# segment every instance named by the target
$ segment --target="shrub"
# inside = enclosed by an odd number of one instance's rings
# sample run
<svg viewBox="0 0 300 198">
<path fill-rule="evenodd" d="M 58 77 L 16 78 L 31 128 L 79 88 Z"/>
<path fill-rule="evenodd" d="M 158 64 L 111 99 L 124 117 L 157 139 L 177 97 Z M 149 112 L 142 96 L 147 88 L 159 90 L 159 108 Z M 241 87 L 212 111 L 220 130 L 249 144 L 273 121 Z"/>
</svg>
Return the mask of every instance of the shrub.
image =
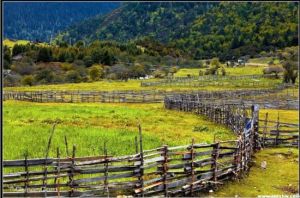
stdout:
<svg viewBox="0 0 300 198">
<path fill-rule="evenodd" d="M 224 67 L 223 66 L 221 70 L 222 76 L 226 76 L 226 71 Z"/>
<path fill-rule="evenodd" d="M 268 67 L 263 69 L 263 73 L 266 74 L 275 74 L 275 77 L 278 78 L 279 78 L 278 74 L 284 72 L 284 69 L 283 68 L 279 66 L 276 66 L 272 65 L 274 66 L 270 66 Z"/>
<path fill-rule="evenodd" d="M 169 69 L 169 73 L 171 73 L 173 77 L 173 75 L 178 71 L 178 68 L 175 66 L 174 66 Z"/>
<path fill-rule="evenodd" d="M 54 74 L 50 69 L 45 69 L 38 71 L 36 75 L 35 76 L 35 80 L 36 82 L 47 83 L 51 83 L 53 80 L 55 75 Z"/>
<path fill-rule="evenodd" d="M 22 85 L 26 85 L 25 86 L 27 85 L 32 86 L 34 82 L 34 79 L 32 75 L 27 75 L 23 77 L 21 81 Z"/>
<path fill-rule="evenodd" d="M 104 73 L 103 68 L 101 65 L 96 64 L 94 65 L 91 67 L 90 67 L 88 72 L 89 74 L 90 79 L 93 81 L 99 80 L 99 79 L 103 78 Z"/>
<path fill-rule="evenodd" d="M 71 70 L 71 71 L 66 72 L 66 79 L 65 77 L 66 82 L 75 83 L 79 83 L 81 80 L 80 74 L 76 71 L 75 70 Z"/>
<path fill-rule="evenodd" d="M 137 63 L 135 63 L 130 69 L 130 76 L 133 77 L 137 78 L 138 77 L 144 77 L 146 74 L 145 70 L 145 66 L 141 64 Z"/>
<path fill-rule="evenodd" d="M 204 73 L 201 69 L 199 72 L 199 76 L 203 76 L 204 74 Z"/>
<path fill-rule="evenodd" d="M 118 78 L 116 74 L 115 73 L 111 73 L 107 75 L 107 79 L 113 80 L 117 80 Z"/>
<path fill-rule="evenodd" d="M 85 66 L 88 67 L 92 66 L 93 62 L 92 58 L 90 57 L 92 56 L 85 56 L 83 59 Z"/>
<path fill-rule="evenodd" d="M 166 75 L 167 74 L 163 71 L 159 69 L 157 71 L 156 69 L 153 73 L 153 76 L 156 78 L 164 78 Z"/>
<path fill-rule="evenodd" d="M 69 71 L 73 69 L 73 65 L 69 63 L 62 63 L 61 66 L 62 70 L 67 71 Z"/>
<path fill-rule="evenodd" d="M 32 61 L 33 60 L 27 57 L 25 57 L 20 60 L 22 61 L 15 62 L 11 67 L 12 71 L 14 71 L 22 75 L 29 75 L 33 73 L 34 72 L 36 68 L 34 62 Z"/>
</svg>

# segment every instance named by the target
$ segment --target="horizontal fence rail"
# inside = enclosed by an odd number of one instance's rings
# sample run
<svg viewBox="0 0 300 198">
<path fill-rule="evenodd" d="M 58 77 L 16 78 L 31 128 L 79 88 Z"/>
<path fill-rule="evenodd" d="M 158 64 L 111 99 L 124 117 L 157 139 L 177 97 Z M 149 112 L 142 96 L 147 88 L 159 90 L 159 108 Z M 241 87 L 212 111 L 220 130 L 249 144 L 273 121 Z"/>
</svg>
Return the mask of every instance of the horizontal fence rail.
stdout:
<svg viewBox="0 0 300 198">
<path fill-rule="evenodd" d="M 8 197 L 23 196 L 64 196 L 68 197 L 77 196 L 116 196 L 120 195 L 141 196 L 193 196 L 200 192 L 214 189 L 225 181 L 238 178 L 249 171 L 253 154 L 262 147 L 283 145 L 288 146 L 298 146 L 298 137 L 295 131 L 299 129 L 299 125 L 279 122 L 279 117 L 276 122 L 266 119 L 259 120 L 259 105 L 248 104 L 242 101 L 217 100 L 221 98 L 239 97 L 251 94 L 273 94 L 279 90 L 269 90 L 239 90 L 232 92 L 195 92 L 191 94 L 173 94 L 165 96 L 164 105 L 166 109 L 193 112 L 199 115 L 204 115 L 214 122 L 228 127 L 236 134 L 237 139 L 228 141 L 215 141 L 209 144 L 196 143 L 192 138 L 191 144 L 172 147 L 166 145 L 149 150 L 143 150 L 143 143 L 141 127 L 139 127 L 139 138 L 135 138 L 135 154 L 123 156 L 110 156 L 105 144 L 98 156 L 82 157 L 77 157 L 75 145 L 66 158 L 61 157 L 59 147 L 56 158 L 50 158 L 47 153 L 45 158 L 35 159 L 29 159 L 27 154 L 22 160 L 3 160 L 3 184 L 4 196 Z M 260 122 L 266 122 L 263 126 Z"/>
<path fill-rule="evenodd" d="M 193 196 L 197 192 L 212 189 L 227 180 L 235 178 L 248 171 L 252 155 L 257 147 L 257 130 L 258 116 L 257 109 L 252 109 L 251 113 L 241 104 L 219 106 L 179 101 L 166 98 L 165 103 L 166 108 L 188 111 L 193 111 L 207 116 L 214 121 L 230 127 L 237 134 L 238 140 L 219 142 L 214 142 L 210 144 L 203 144 L 195 143 L 193 139 L 191 144 L 174 147 L 170 147 L 166 145 L 150 150 L 143 150 L 142 134 L 139 127 L 140 140 L 136 142 L 136 153 L 132 155 L 116 157 L 108 156 L 106 147 L 104 145 L 104 155 L 98 156 L 76 158 L 76 146 L 73 147 L 72 155 L 67 158 L 60 158 L 59 148 L 57 152 L 57 158 L 32 159 L 14 160 L 4 161 L 4 196 L 113 196 L 122 195 L 145 196 L 161 195 L 166 196 Z"/>
<path fill-rule="evenodd" d="M 170 96 L 177 94 L 197 94 L 197 97 L 203 98 L 218 99 L 237 99 L 248 98 L 256 96 L 272 97 L 273 99 L 278 97 L 288 99 L 294 100 L 297 98 L 297 94 L 292 91 L 288 92 L 287 89 L 285 93 L 281 93 L 287 85 L 283 84 L 273 89 L 247 90 L 233 90 L 211 91 L 202 91 L 198 90 L 192 91 L 164 91 L 152 90 L 134 91 L 130 90 L 122 91 L 85 91 L 81 90 L 75 91 L 56 91 L 52 90 L 46 91 L 4 91 L 2 96 L 4 101 L 9 99 L 25 101 L 36 102 L 56 102 L 69 103 L 88 102 L 92 102 L 96 103 L 98 102 L 105 103 L 103 102 L 126 103 L 150 103 L 163 102 L 165 96 Z"/>
<path fill-rule="evenodd" d="M 271 78 L 276 76 L 272 74 L 264 74 L 266 75 L 260 74 L 262 75 L 258 74 L 256 75 L 249 75 L 229 76 L 230 75 L 225 76 L 213 75 L 201 76 L 195 77 L 197 76 L 189 77 L 175 77 L 153 82 L 141 82 L 141 86 L 143 87 L 152 86 L 220 86 L 229 84 L 237 86 L 252 86 L 263 85 L 267 86 L 272 85 L 272 83 L 258 82 L 239 82 L 235 80 L 255 79 L 266 78 Z M 229 80 L 232 82 L 223 82 L 221 81 Z"/>
</svg>

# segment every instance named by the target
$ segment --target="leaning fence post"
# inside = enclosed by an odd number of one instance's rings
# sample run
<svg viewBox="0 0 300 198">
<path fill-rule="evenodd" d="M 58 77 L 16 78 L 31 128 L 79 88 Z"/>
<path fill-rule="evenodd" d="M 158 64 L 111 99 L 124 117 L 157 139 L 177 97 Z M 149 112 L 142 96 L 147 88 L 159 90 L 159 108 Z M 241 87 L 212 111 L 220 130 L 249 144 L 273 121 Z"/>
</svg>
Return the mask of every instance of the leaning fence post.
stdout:
<svg viewBox="0 0 300 198">
<path fill-rule="evenodd" d="M 64 140 L 65 140 L 66 152 L 67 156 L 69 156 L 68 146 L 67 137 L 65 135 Z"/>
<path fill-rule="evenodd" d="M 137 154 L 139 150 L 138 149 L 138 140 L 136 135 L 135 137 L 135 150 L 136 154 Z"/>
<path fill-rule="evenodd" d="M 45 194 L 45 197 L 47 197 L 47 161 L 50 149 L 52 138 L 55 130 L 56 122 L 53 126 L 51 133 L 49 138 L 47 147 L 46 152 L 44 168 L 43 186 Z"/>
</svg>

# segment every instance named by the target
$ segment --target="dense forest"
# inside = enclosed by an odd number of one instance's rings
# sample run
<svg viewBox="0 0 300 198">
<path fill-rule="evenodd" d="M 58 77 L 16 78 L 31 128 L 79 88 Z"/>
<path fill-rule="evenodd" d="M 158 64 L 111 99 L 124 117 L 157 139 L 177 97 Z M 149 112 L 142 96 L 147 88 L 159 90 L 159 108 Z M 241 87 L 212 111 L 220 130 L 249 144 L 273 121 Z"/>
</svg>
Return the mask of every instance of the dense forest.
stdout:
<svg viewBox="0 0 300 198">
<path fill-rule="evenodd" d="M 137 40 L 145 38 L 145 37 L 160 41 L 166 45 L 183 50 L 193 58 L 198 59 L 209 58 L 218 56 L 222 59 L 229 59 L 233 56 L 253 55 L 263 50 L 270 50 L 298 44 L 298 3 L 294 2 L 270 2 L 266 3 L 258 2 L 245 2 L 234 3 L 230 2 L 212 3 L 193 2 L 187 3 L 172 2 L 164 3 L 151 3 L 143 2 L 141 3 L 125 3 L 119 8 L 106 15 L 90 19 L 71 27 L 66 31 L 57 36 L 57 40 L 68 40 L 72 39 L 90 42 L 96 39 L 109 40 L 116 40 L 122 42 L 126 42 L 130 40 Z"/>
<path fill-rule="evenodd" d="M 94 2 L 85 3 L 83 2 L 4 2 L 3 6 L 4 12 L 4 37 L 12 39 L 22 39 L 34 41 L 36 40 L 49 42 L 55 35 L 67 27 L 84 19 L 107 13 L 121 5 L 120 3 Z"/>
</svg>

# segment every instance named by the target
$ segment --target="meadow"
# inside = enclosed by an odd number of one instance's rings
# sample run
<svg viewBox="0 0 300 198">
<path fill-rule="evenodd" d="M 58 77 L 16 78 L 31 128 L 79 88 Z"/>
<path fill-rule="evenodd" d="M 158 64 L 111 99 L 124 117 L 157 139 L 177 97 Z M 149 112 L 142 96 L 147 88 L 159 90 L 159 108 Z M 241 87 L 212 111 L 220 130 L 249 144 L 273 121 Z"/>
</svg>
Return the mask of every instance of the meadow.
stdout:
<svg viewBox="0 0 300 198">
<path fill-rule="evenodd" d="M 189 144 L 193 137 L 197 143 L 212 143 L 215 135 L 216 140 L 231 140 L 237 137 L 227 128 L 209 121 L 205 117 L 186 112 L 173 111 L 165 109 L 162 103 L 153 104 L 99 103 L 34 103 L 8 100 L 3 102 L 3 160 L 14 159 L 23 159 L 24 154 L 27 150 L 30 158 L 44 158 L 48 139 L 54 122 L 58 123 L 55 130 L 50 151 L 50 157 L 55 157 L 57 146 L 62 150 L 62 157 L 66 157 L 64 137 L 68 137 L 69 151 L 74 143 L 77 147 L 76 156 L 82 156 L 103 155 L 103 145 L 106 141 L 109 155 L 123 155 L 135 153 L 134 139 L 138 134 L 138 123 L 142 125 L 144 149 L 151 149 L 166 144 L 170 146 Z M 250 196 L 282 194 L 295 194 L 299 177 L 297 160 L 299 153 L 297 149 L 285 148 L 269 148 L 256 152 L 254 162 L 249 174 L 238 181 L 227 182 L 211 196 Z M 218 90 L 244 88 L 251 89 L 256 87 L 238 87 L 229 81 L 227 85 L 222 87 L 218 86 L 192 87 L 187 86 L 145 87 L 140 86 L 141 80 L 117 81 L 105 81 L 71 84 L 47 85 L 5 88 L 4 90 L 30 91 L 39 90 L 97 90 L 102 91 L 125 90 L 164 90 L 168 91 L 181 90 Z M 299 110 L 260 109 L 260 119 L 264 119 L 266 111 L 270 120 L 276 120 L 279 112 L 280 122 L 299 123 Z M 227 68 L 228 75 L 241 75 L 262 74 L 262 67 L 248 66 L 240 68 Z M 174 76 L 198 75 L 200 69 L 181 69 Z M 254 79 L 238 80 L 238 82 L 246 82 L 257 81 L 274 83 L 270 88 L 281 82 L 281 79 L 264 79 Z M 299 92 L 297 87 L 288 89 L 297 96 Z M 262 161 L 267 161 L 267 169 L 262 169 L 260 165 Z M 285 94 L 286 90 L 279 93 Z M 150 79 L 154 81 L 159 79 Z"/>
<path fill-rule="evenodd" d="M 15 41 L 7 39 L 4 39 L 3 42 L 3 46 L 5 45 L 12 49 L 14 46 L 14 45 L 18 44 L 16 45 L 25 45 L 30 43 L 30 41 L 26 40 L 17 40 Z M 45 46 L 50 44 L 44 43 L 38 43 L 38 45 Z"/>
<path fill-rule="evenodd" d="M 261 195 L 292 195 L 298 192 L 299 172 L 298 173 L 299 163 L 299 150 L 296 148 L 277 148 L 267 148 L 257 152 L 254 157 L 254 162 L 249 174 L 245 175 L 242 180 L 229 182 L 222 186 L 212 195 L 219 197 L 233 197 L 237 196 L 242 197 L 255 197 Z M 269 114 L 269 120 L 276 120 L 279 112 L 280 120 L 282 122 L 295 123 L 299 123 L 299 111 L 294 110 L 261 109 L 260 112 L 260 119 L 264 119 L 267 111 Z M 268 163 L 266 169 L 261 168 L 261 164 L 264 160 Z M 259 123 L 263 125 L 263 122 Z"/>
<path fill-rule="evenodd" d="M 120 155 L 131 154 L 135 152 L 134 139 L 138 134 L 138 124 L 140 123 L 142 127 L 145 149 L 151 149 L 166 144 L 171 146 L 189 144 L 194 137 L 196 142 L 203 142 L 212 143 L 215 133 L 217 138 L 221 140 L 234 139 L 235 135 L 228 129 L 222 126 L 218 126 L 202 117 L 199 117 L 191 113 L 172 111 L 164 109 L 163 104 L 106 104 L 86 103 L 76 104 L 44 103 L 37 103 L 10 101 L 5 101 L 3 111 L 4 134 L 3 137 L 4 147 L 3 156 L 5 160 L 10 159 L 22 159 L 25 151 L 28 150 L 30 158 L 44 157 L 52 126 L 56 122 L 58 122 L 54 134 L 50 156 L 55 156 L 56 147 L 60 147 L 64 151 L 64 136 L 67 136 L 68 142 L 70 149 L 73 144 L 77 145 L 77 155 L 82 156 L 99 155 L 105 141 L 107 142 L 108 151 L 110 155 Z"/>
<path fill-rule="evenodd" d="M 243 67 L 225 67 L 226 72 L 228 72 L 225 74 L 234 76 L 237 75 L 248 75 L 263 74 L 263 68 L 265 67 L 257 66 L 247 66 Z M 176 73 L 173 75 L 176 77 L 186 77 L 188 74 L 192 76 L 198 76 L 200 70 L 205 71 L 205 69 L 200 69 L 194 68 L 196 69 L 181 69 Z"/>
<path fill-rule="evenodd" d="M 31 86 L 9 87 L 5 87 L 4 90 L 27 91 L 52 90 L 90 90 L 101 91 L 124 90 L 155 90 L 176 91 L 199 90 L 230 90 L 239 89 L 268 88 L 272 88 L 282 82 L 282 79 L 259 78 L 261 79 L 249 79 L 227 80 L 219 80 L 219 82 L 223 82 L 226 84 L 224 86 L 212 85 L 204 86 L 196 87 L 198 86 L 178 85 L 157 86 L 143 87 L 141 86 L 141 82 L 148 82 L 159 81 L 162 79 L 151 79 L 145 80 L 131 79 L 127 81 L 100 80 L 102 81 L 82 83 L 67 83 L 63 84 L 41 85 Z M 249 75 L 262 74 L 263 67 L 247 66 L 246 67 L 230 68 L 225 68 L 229 75 L 235 76 L 244 75 Z M 199 76 L 199 69 L 181 69 L 173 76 L 178 77 L 185 77 L 189 74 L 192 76 Z M 264 83 L 258 87 L 254 87 L 250 84 L 251 85 L 238 85 L 241 83 L 253 83 L 251 82 L 260 83 Z"/>
</svg>

